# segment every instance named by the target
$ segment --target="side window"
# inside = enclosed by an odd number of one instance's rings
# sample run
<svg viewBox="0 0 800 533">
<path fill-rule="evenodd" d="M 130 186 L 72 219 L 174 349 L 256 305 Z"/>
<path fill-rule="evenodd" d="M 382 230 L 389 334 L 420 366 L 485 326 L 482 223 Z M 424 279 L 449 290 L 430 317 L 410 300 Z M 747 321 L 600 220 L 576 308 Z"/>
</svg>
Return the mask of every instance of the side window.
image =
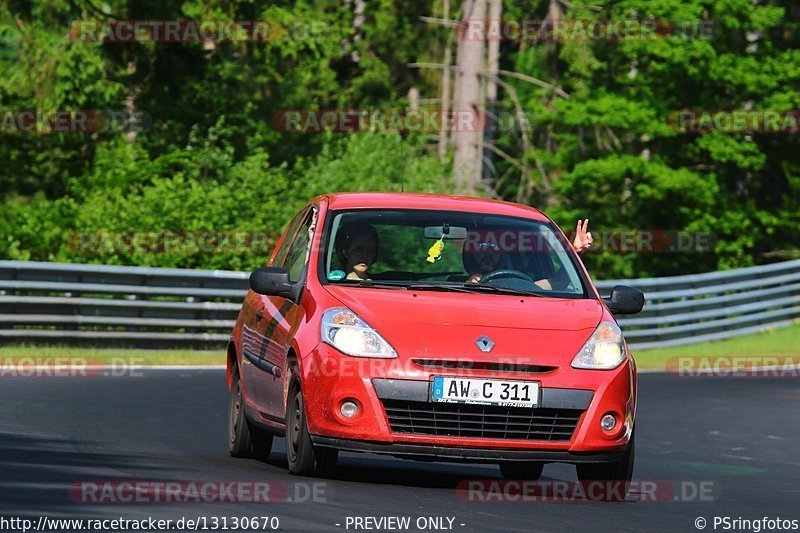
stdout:
<svg viewBox="0 0 800 533">
<path fill-rule="evenodd" d="M 305 216 L 286 256 L 283 268 L 289 271 L 289 278 L 291 282 L 295 282 L 299 281 L 307 261 L 310 241 L 310 234 L 309 230 L 315 217 L 316 211 L 317 210 L 313 209 L 305 215 Z"/>
<path fill-rule="evenodd" d="M 304 208 L 291 220 L 285 232 L 285 237 L 281 246 L 277 252 L 272 266 L 281 266 L 283 265 L 297 229 L 307 212 L 307 208 Z"/>
</svg>

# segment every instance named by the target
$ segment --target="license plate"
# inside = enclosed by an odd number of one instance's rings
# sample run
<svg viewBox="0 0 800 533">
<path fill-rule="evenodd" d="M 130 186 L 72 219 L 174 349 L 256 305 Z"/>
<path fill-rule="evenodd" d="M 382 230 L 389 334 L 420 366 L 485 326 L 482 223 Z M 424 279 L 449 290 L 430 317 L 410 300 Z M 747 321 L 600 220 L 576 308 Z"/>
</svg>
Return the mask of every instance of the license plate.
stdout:
<svg viewBox="0 0 800 533">
<path fill-rule="evenodd" d="M 467 378 L 458 377 L 435 376 L 432 383 L 431 396 L 433 401 L 456 403 L 463 403 L 521 407 L 536 407 L 539 403 L 540 384 L 538 382 Z"/>
</svg>

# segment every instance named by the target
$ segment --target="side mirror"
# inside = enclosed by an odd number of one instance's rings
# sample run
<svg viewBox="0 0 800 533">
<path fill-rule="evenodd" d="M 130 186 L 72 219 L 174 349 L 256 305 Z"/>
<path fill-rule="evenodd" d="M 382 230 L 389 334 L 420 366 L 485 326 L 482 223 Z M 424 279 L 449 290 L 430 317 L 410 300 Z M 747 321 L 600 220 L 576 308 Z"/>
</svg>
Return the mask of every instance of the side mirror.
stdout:
<svg viewBox="0 0 800 533">
<path fill-rule="evenodd" d="M 613 286 L 610 298 L 603 298 L 603 300 L 613 314 L 635 314 L 640 312 L 644 306 L 645 300 L 643 292 L 635 288 L 621 285 Z"/>
<path fill-rule="evenodd" d="M 277 267 L 262 267 L 252 271 L 249 278 L 250 288 L 256 293 L 269 296 L 280 296 L 290 298 L 294 297 L 293 285 L 290 281 L 288 271 Z"/>
</svg>

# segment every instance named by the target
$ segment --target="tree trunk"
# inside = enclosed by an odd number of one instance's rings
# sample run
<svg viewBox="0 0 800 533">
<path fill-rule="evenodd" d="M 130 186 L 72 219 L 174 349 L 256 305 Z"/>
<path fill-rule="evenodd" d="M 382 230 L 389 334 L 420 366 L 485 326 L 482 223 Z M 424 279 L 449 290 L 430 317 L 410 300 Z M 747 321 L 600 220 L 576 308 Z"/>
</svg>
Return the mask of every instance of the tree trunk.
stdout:
<svg viewBox="0 0 800 533">
<path fill-rule="evenodd" d="M 481 150 L 483 130 L 482 93 L 481 74 L 484 69 L 484 50 L 485 46 L 482 32 L 470 32 L 470 24 L 486 20 L 486 0 L 464 0 L 462 7 L 462 26 L 459 30 L 459 37 L 457 57 L 457 74 L 454 101 L 455 123 L 452 136 L 455 148 L 454 163 L 454 176 L 457 194 L 474 195 L 480 189 L 481 177 Z"/>
<path fill-rule="evenodd" d="M 365 23 L 365 0 L 345 0 L 345 5 L 353 11 L 353 19 L 352 26 L 354 33 L 352 38 L 349 42 L 346 40 L 342 42 L 343 48 L 348 45 L 351 49 L 350 55 L 352 62 L 358 64 L 361 59 L 360 54 L 356 48 L 355 44 L 362 40 L 363 27 Z"/>
<path fill-rule="evenodd" d="M 497 113 L 498 85 L 496 80 L 499 74 L 500 40 L 499 36 L 488 41 L 488 50 L 486 104 L 487 108 L 485 138 L 488 143 L 492 143 L 494 139 L 496 117 Z M 483 158 L 488 164 L 484 165 L 482 175 L 484 188 L 491 189 L 493 185 L 493 179 L 495 172 L 492 162 L 494 158 L 494 152 L 488 149 L 483 149 Z M 489 18 L 490 24 L 499 24 L 502 17 L 502 0 L 489 0 Z"/>
<path fill-rule="evenodd" d="M 452 78 L 451 68 L 452 57 L 451 44 L 452 30 L 449 30 L 444 53 L 444 58 L 443 62 L 445 66 L 442 72 L 441 103 L 441 108 L 442 118 L 447 117 L 450 110 L 451 76 Z M 448 134 L 448 128 L 442 127 L 439 133 L 439 138 L 438 153 L 440 161 L 444 161 L 447 154 Z M 450 16 L 450 0 L 443 0 L 443 20 L 448 21 Z"/>
</svg>

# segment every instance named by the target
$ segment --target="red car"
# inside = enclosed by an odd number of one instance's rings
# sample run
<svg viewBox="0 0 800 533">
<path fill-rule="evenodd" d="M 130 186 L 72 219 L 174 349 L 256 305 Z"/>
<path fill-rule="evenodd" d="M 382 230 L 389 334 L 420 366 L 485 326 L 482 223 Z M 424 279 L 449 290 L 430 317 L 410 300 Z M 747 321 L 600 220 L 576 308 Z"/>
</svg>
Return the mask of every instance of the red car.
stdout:
<svg viewBox="0 0 800 533">
<path fill-rule="evenodd" d="M 229 452 L 235 457 L 267 457 L 275 435 L 284 435 L 290 473 L 319 476 L 335 464 L 339 450 L 373 452 L 411 459 L 497 463 L 505 477 L 537 479 L 548 462 L 575 463 L 580 480 L 631 480 L 634 458 L 634 422 L 636 407 L 636 366 L 613 315 L 640 312 L 645 301 L 642 292 L 628 287 L 615 287 L 610 298 L 601 298 L 563 232 L 539 210 L 507 202 L 438 195 L 390 193 L 349 193 L 317 196 L 290 221 L 267 266 L 255 270 L 228 347 L 227 377 L 230 390 Z"/>
</svg>

